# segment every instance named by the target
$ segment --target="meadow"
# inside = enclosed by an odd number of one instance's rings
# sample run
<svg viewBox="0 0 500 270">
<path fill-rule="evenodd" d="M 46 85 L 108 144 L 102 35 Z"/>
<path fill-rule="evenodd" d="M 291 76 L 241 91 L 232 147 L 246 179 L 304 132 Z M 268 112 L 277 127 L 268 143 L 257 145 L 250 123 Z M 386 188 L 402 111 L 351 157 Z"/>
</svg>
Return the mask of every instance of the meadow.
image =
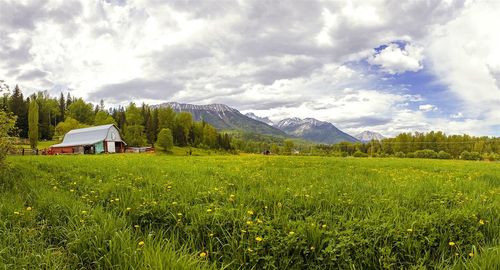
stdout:
<svg viewBox="0 0 500 270">
<path fill-rule="evenodd" d="M 447 160 L 352 158 L 239 155 L 211 156 L 171 156 L 151 154 L 117 154 L 88 156 L 12 156 L 7 159 L 8 166 L 0 174 L 0 269 L 304 269 L 428 269 L 500 269 L 500 163 Z"/>
</svg>

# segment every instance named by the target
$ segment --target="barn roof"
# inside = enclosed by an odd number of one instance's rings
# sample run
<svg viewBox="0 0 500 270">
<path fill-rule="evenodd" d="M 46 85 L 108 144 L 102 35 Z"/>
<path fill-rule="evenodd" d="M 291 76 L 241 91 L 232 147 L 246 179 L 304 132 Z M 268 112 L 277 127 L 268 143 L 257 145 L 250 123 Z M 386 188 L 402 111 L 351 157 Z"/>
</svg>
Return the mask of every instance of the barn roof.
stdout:
<svg viewBox="0 0 500 270">
<path fill-rule="evenodd" d="M 85 128 L 70 130 L 64 137 L 63 142 L 59 144 L 53 145 L 50 147 L 65 147 L 81 145 L 91 145 L 97 143 L 106 139 L 108 132 L 111 127 L 114 127 L 118 129 L 115 125 L 111 124 L 107 124 L 109 125 L 104 125 Z"/>
</svg>

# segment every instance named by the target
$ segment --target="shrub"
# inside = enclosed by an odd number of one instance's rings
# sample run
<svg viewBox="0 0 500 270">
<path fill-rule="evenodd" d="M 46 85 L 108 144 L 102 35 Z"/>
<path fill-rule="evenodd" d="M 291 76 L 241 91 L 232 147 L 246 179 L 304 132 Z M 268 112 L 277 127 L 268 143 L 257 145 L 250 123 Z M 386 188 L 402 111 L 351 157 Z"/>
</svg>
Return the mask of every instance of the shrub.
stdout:
<svg viewBox="0 0 500 270">
<path fill-rule="evenodd" d="M 437 158 L 440 159 L 451 159 L 451 155 L 448 153 L 444 151 L 440 151 L 437 155 Z"/>
<path fill-rule="evenodd" d="M 500 156 L 498 154 L 494 153 L 485 153 L 484 155 L 483 153 L 482 159 L 485 160 L 491 161 L 500 160 Z"/>
<path fill-rule="evenodd" d="M 400 158 L 404 158 L 407 156 L 402 152 L 396 152 L 395 155 L 395 157 Z"/>
<path fill-rule="evenodd" d="M 156 143 L 160 150 L 165 151 L 170 151 L 173 147 L 173 136 L 171 130 L 167 128 L 163 128 L 158 135 L 158 138 Z"/>
<path fill-rule="evenodd" d="M 3 111 L 0 111 L 0 164 L 1 166 L 10 147 L 12 142 L 11 140 L 10 133 L 14 128 L 16 119 L 15 116 L 12 116 Z"/>
<path fill-rule="evenodd" d="M 419 150 L 415 151 L 415 157 L 418 158 L 426 158 L 435 159 L 439 156 L 438 155 L 434 150 L 427 149 L 423 149 L 425 150 Z"/>
<path fill-rule="evenodd" d="M 464 151 L 460 154 L 460 159 L 467 160 L 481 160 L 481 156 L 478 152 L 474 152 Z"/>
<path fill-rule="evenodd" d="M 359 151 L 357 151 L 353 153 L 353 157 L 368 157 L 368 154 L 362 152 L 358 150 Z"/>
<path fill-rule="evenodd" d="M 407 153 L 406 156 L 408 158 L 415 158 L 415 153 L 411 152 L 409 153 Z"/>
</svg>

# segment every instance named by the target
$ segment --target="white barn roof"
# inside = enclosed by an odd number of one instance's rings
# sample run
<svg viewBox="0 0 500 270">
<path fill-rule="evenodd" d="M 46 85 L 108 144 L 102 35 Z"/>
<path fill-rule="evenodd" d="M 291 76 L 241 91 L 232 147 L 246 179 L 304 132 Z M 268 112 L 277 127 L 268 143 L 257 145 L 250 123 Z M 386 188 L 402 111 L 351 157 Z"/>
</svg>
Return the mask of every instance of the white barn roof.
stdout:
<svg viewBox="0 0 500 270">
<path fill-rule="evenodd" d="M 108 134 L 109 130 L 113 127 L 119 130 L 116 126 L 112 124 L 107 124 L 109 125 L 104 125 L 85 128 L 70 130 L 64 137 L 63 142 L 59 144 L 53 145 L 50 147 L 65 147 L 81 145 L 92 145 L 105 140 Z"/>
</svg>

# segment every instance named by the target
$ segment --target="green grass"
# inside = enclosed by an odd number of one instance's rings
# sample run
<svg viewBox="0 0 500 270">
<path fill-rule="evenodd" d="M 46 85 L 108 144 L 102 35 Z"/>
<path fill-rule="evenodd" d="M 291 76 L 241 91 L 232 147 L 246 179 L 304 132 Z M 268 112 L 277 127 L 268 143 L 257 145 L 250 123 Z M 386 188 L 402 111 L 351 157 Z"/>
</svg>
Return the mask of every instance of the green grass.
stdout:
<svg viewBox="0 0 500 270">
<path fill-rule="evenodd" d="M 141 154 L 117 155 L 8 157 L 9 168 L 1 174 L 0 189 L 0 268 L 95 269 L 191 269 L 195 268 L 262 269 L 367 269 L 421 268 L 494 269 L 499 267 L 500 229 L 500 163 L 406 159 L 368 159 L 245 155 L 241 156 L 180 156 Z"/>
</svg>

